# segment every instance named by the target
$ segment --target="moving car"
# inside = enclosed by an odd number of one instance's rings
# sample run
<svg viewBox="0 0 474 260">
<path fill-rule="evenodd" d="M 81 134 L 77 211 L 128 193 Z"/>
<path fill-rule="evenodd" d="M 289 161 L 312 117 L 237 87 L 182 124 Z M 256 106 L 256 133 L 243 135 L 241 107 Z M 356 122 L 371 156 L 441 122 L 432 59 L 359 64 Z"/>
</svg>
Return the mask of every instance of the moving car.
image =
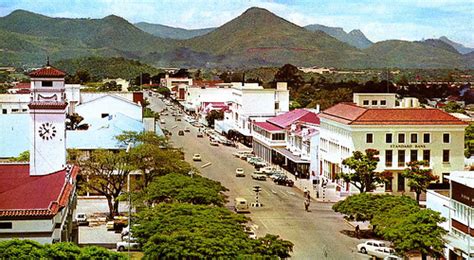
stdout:
<svg viewBox="0 0 474 260">
<path fill-rule="evenodd" d="M 235 172 L 236 173 L 236 177 L 245 177 L 244 169 L 242 168 L 237 168 Z"/>
<path fill-rule="evenodd" d="M 124 237 L 124 241 L 118 242 L 116 243 L 116 247 L 117 251 L 124 251 L 129 249 L 130 247 L 130 250 L 138 250 L 140 249 L 140 245 L 134 237 L 130 237 L 126 236 Z M 130 242 L 127 240 L 130 239 Z"/>
<path fill-rule="evenodd" d="M 277 179 L 282 177 L 286 177 L 287 176 L 280 172 L 274 172 L 274 173 L 270 175 L 270 178 L 275 181 Z"/>
<path fill-rule="evenodd" d="M 277 169 L 277 168 L 270 166 L 265 166 L 267 167 L 263 167 L 258 170 L 258 173 L 263 174 L 271 175 L 272 174 L 279 172 Z"/>
<path fill-rule="evenodd" d="M 184 130 L 186 132 L 190 132 L 190 131 L 189 127 L 185 127 Z"/>
<path fill-rule="evenodd" d="M 234 203 L 234 208 L 237 214 L 238 213 L 249 213 L 250 211 L 249 205 L 246 199 L 240 197 L 236 197 Z"/>
<path fill-rule="evenodd" d="M 200 132 L 198 132 L 197 135 L 198 138 L 203 138 L 203 134 Z"/>
<path fill-rule="evenodd" d="M 275 179 L 274 180 L 274 181 L 276 184 L 286 186 L 291 187 L 295 184 L 294 183 L 292 180 L 285 176 L 280 176 L 282 177 L 279 177 Z"/>
<path fill-rule="evenodd" d="M 385 243 L 381 241 L 371 240 L 370 240 L 363 243 L 357 245 L 357 250 L 362 253 L 366 254 L 369 252 L 374 252 L 375 250 L 376 249 L 385 248 L 387 247 Z"/>
<path fill-rule="evenodd" d="M 201 160 L 201 155 L 199 154 L 194 154 L 193 157 L 193 161 L 201 161 L 202 159 Z"/>
<path fill-rule="evenodd" d="M 184 131 L 183 130 L 179 130 L 178 133 L 179 136 L 184 136 Z"/>
<path fill-rule="evenodd" d="M 77 213 L 76 216 L 75 221 L 76 219 L 76 221 L 79 226 L 82 225 L 89 225 L 89 223 L 87 219 L 87 217 L 85 213 Z"/>
<path fill-rule="evenodd" d="M 255 172 L 251 175 L 252 179 L 265 181 L 267 176 L 263 174 L 255 173 Z"/>
</svg>

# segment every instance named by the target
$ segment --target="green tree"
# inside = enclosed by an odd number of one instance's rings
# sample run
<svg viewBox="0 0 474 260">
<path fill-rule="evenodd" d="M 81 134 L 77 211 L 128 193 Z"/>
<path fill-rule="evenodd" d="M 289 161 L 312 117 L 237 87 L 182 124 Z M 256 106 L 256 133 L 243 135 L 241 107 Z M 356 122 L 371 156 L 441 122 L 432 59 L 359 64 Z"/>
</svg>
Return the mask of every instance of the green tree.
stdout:
<svg viewBox="0 0 474 260">
<path fill-rule="evenodd" d="M 438 176 L 433 175 L 430 169 L 424 169 L 421 167 L 429 167 L 429 161 L 413 161 L 407 163 L 408 168 L 405 169 L 402 174 L 403 177 L 408 179 L 408 186 L 414 190 L 416 194 L 416 199 L 419 203 L 420 196 L 422 192 L 425 192 L 430 183 L 437 180 Z"/>
<path fill-rule="evenodd" d="M 296 92 L 304 83 L 303 77 L 301 76 L 302 72 L 295 66 L 290 64 L 285 64 L 285 65 L 281 67 L 275 75 L 274 79 L 274 83 L 279 82 L 286 82 L 288 83 L 288 87 L 293 95 L 294 94 L 297 93 Z"/>
<path fill-rule="evenodd" d="M 72 113 L 74 114 L 67 114 L 66 119 L 66 130 L 77 130 L 75 129 L 83 130 L 87 130 L 88 128 L 88 124 L 81 124 L 81 123 L 84 119 L 83 117 L 76 113 Z"/>
<path fill-rule="evenodd" d="M 470 155 L 474 155 L 474 123 L 471 123 L 465 130 L 465 154 L 466 158 L 468 158 L 472 156 Z"/>
<path fill-rule="evenodd" d="M 79 248 L 76 244 L 65 242 L 62 243 L 48 244 L 44 246 L 45 251 L 48 258 L 57 259 L 71 259 L 69 260 L 77 259 L 81 254 L 81 248 Z"/>
<path fill-rule="evenodd" d="M 459 103 L 453 101 L 449 101 L 443 108 L 446 112 L 451 113 L 460 113 L 464 114 L 466 113 L 465 111 Z"/>
<path fill-rule="evenodd" d="M 30 156 L 29 150 L 22 152 L 18 157 L 14 157 L 10 159 L 10 161 L 15 162 L 29 162 Z"/>
<path fill-rule="evenodd" d="M 122 85 L 118 84 L 114 81 L 109 81 L 111 82 L 106 82 L 101 85 L 97 90 L 100 91 L 108 92 L 111 91 L 121 91 Z"/>
<path fill-rule="evenodd" d="M 267 234 L 267 235 L 258 239 L 257 245 L 254 249 L 254 254 L 264 256 L 277 256 L 281 259 L 285 259 L 291 256 L 289 252 L 292 252 L 293 247 L 293 243 L 289 241 L 281 239 L 278 235 Z"/>
<path fill-rule="evenodd" d="M 90 153 L 89 158 L 85 158 L 75 157 L 75 162 L 81 169 L 81 174 L 83 177 L 83 183 L 80 183 L 89 190 L 100 194 L 106 197 L 109 209 L 109 217 L 111 218 L 118 214 L 119 201 L 118 198 L 127 181 L 127 175 L 135 168 L 130 162 L 130 155 L 123 151 L 116 152 L 107 150 L 95 150 Z"/>
<path fill-rule="evenodd" d="M 94 246 L 89 246 L 87 247 L 86 247 L 81 250 L 81 254 L 77 259 L 81 260 L 98 259 L 122 260 L 129 259 L 126 255 L 108 250 L 102 247 Z"/>
<path fill-rule="evenodd" d="M 169 90 L 167 87 L 159 87 L 157 90 L 158 93 L 162 95 L 166 98 L 169 98 L 171 94 L 170 88 Z"/>
<path fill-rule="evenodd" d="M 28 240 L 24 240 L 12 239 L 13 240 L 0 241 L 0 259 L 40 259 L 45 257 L 45 253 L 43 249 L 42 245 L 35 241 Z"/>
<path fill-rule="evenodd" d="M 377 183 L 384 183 L 387 179 L 391 177 L 389 173 L 383 172 L 384 173 L 375 172 L 379 160 L 378 156 L 379 152 L 374 149 L 366 149 L 365 154 L 359 151 L 354 151 L 352 156 L 343 160 L 342 164 L 350 168 L 351 172 L 347 173 L 340 172 L 337 176 L 338 179 L 343 179 L 343 180 L 352 184 L 362 193 L 374 190 Z"/>
<path fill-rule="evenodd" d="M 317 106 L 315 105 L 320 105 L 321 110 L 324 110 L 339 103 L 344 102 L 352 102 L 353 90 L 349 88 L 338 88 L 333 90 L 320 89 L 313 94 L 311 101 L 306 107 L 313 108 Z"/>
<path fill-rule="evenodd" d="M 211 110 L 206 116 L 206 120 L 211 128 L 214 127 L 215 121 L 216 120 L 222 120 L 224 117 L 224 112 L 221 110 Z"/>
<path fill-rule="evenodd" d="M 228 190 L 218 182 L 197 175 L 191 176 L 181 174 L 171 173 L 166 175 L 158 177 L 145 189 L 143 199 L 150 203 L 175 202 L 189 203 L 199 205 L 212 205 L 223 206 L 226 201 L 226 196 L 222 193 Z"/>
</svg>

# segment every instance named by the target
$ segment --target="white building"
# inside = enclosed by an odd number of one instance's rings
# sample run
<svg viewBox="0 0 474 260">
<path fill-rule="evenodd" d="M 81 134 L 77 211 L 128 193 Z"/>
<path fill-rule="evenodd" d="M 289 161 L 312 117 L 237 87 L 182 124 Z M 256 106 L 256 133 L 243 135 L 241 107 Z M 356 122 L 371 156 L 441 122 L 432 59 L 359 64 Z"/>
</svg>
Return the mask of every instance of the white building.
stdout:
<svg viewBox="0 0 474 260">
<path fill-rule="evenodd" d="M 65 126 L 66 108 L 64 80 L 65 73 L 48 65 L 47 66 L 31 73 L 32 82 L 31 95 L 32 99 L 29 104 L 30 122 L 30 164 L 0 164 L 0 240 L 5 240 L 13 238 L 30 239 L 43 243 L 50 243 L 64 241 L 72 241 L 76 239 L 72 232 L 72 215 L 75 205 L 76 178 L 79 168 L 66 165 L 66 136 Z"/>
<path fill-rule="evenodd" d="M 141 121 L 143 117 L 142 116 L 142 106 L 129 100 L 116 95 L 101 95 L 93 99 L 89 100 L 80 104 L 76 106 L 75 112 L 82 116 L 85 120 L 92 119 L 102 118 L 119 113 L 121 113 L 131 118 Z"/>
<path fill-rule="evenodd" d="M 196 112 L 201 105 L 206 102 L 222 102 L 226 103 L 232 100 L 232 92 L 233 92 L 231 83 L 224 83 L 221 81 L 194 81 L 192 86 L 188 86 L 185 91 L 185 97 L 183 102 L 182 102 L 184 109 L 190 112 Z"/>
<path fill-rule="evenodd" d="M 474 223 L 474 172 L 470 171 L 453 171 L 448 177 L 450 184 L 450 190 L 428 190 L 426 204 L 427 208 L 440 212 L 446 221 L 440 225 L 449 232 L 445 237 L 446 242 L 445 255 L 446 259 L 474 259 L 474 253 Z"/>
<path fill-rule="evenodd" d="M 167 87 L 171 92 L 171 96 L 175 98 L 177 100 L 185 100 L 185 95 L 187 87 L 193 85 L 193 80 L 192 78 L 182 77 L 171 77 L 167 74 L 166 73 L 165 78 L 160 78 L 160 85 L 163 87 Z"/>
<path fill-rule="evenodd" d="M 289 111 L 289 92 L 287 88 L 287 83 L 279 82 L 276 89 L 265 89 L 257 83 L 232 83 L 232 99 L 228 102 L 229 108 L 228 112 L 224 114 L 224 119 L 215 123 L 215 129 L 220 132 L 228 133 L 231 130 L 244 144 L 251 145 L 252 141 L 252 130 L 251 125 L 253 121 L 262 122 L 269 118 Z"/>
<path fill-rule="evenodd" d="M 376 172 L 389 171 L 393 173 L 393 179 L 385 185 L 386 191 L 399 192 L 410 191 L 407 182 L 399 173 L 405 169 L 407 162 L 418 160 L 425 160 L 429 162 L 429 167 L 443 182 L 445 175 L 452 171 L 464 169 L 464 130 L 467 124 L 441 110 L 416 107 L 418 101 L 414 99 L 406 99 L 399 102 L 400 106 L 396 107 L 392 105 L 397 103 L 394 95 L 370 94 L 355 94 L 353 103 L 341 103 L 323 111 L 320 115 L 321 120 L 320 139 L 320 173 L 323 179 L 328 180 L 333 183 L 338 195 L 347 195 L 358 190 L 348 184 L 336 179 L 336 175 L 342 171 L 347 172 L 347 168 L 342 166 L 342 160 L 351 156 L 354 151 L 364 151 L 368 149 L 377 149 L 380 153 Z"/>
</svg>

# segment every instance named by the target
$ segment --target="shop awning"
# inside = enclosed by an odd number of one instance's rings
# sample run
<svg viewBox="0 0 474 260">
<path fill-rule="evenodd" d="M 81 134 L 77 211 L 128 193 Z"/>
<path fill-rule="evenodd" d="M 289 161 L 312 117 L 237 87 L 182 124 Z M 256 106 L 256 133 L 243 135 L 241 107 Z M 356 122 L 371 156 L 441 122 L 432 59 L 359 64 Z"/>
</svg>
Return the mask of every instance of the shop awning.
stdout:
<svg viewBox="0 0 474 260">
<path fill-rule="evenodd" d="M 228 131 L 233 129 L 233 126 L 223 121 L 220 121 L 216 120 L 215 123 L 215 130 L 222 133 L 228 133 Z"/>
<path fill-rule="evenodd" d="M 309 160 L 301 159 L 300 157 L 293 154 L 288 150 L 284 148 L 274 148 L 275 151 L 287 158 L 296 163 L 308 163 L 309 165 L 310 161 Z"/>
</svg>

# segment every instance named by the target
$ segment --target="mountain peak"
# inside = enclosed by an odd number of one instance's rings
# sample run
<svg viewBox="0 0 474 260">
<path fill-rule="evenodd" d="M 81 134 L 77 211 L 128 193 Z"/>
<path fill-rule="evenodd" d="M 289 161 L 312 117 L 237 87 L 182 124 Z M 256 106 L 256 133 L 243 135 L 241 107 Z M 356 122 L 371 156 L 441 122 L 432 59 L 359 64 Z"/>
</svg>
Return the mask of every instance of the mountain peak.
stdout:
<svg viewBox="0 0 474 260">
<path fill-rule="evenodd" d="M 250 13 L 266 13 L 274 15 L 272 14 L 274 13 L 272 13 L 266 9 L 258 7 L 251 7 L 247 9 L 243 14 Z"/>
<path fill-rule="evenodd" d="M 362 36 L 366 37 L 365 36 L 362 31 L 358 29 L 353 29 L 355 30 L 350 31 L 348 34 L 356 36 Z"/>
<path fill-rule="evenodd" d="M 103 18 L 103 20 L 107 21 L 111 21 L 124 22 L 129 23 L 128 21 L 123 18 L 119 16 L 115 15 L 111 14 L 113 15 L 109 15 Z"/>
</svg>

